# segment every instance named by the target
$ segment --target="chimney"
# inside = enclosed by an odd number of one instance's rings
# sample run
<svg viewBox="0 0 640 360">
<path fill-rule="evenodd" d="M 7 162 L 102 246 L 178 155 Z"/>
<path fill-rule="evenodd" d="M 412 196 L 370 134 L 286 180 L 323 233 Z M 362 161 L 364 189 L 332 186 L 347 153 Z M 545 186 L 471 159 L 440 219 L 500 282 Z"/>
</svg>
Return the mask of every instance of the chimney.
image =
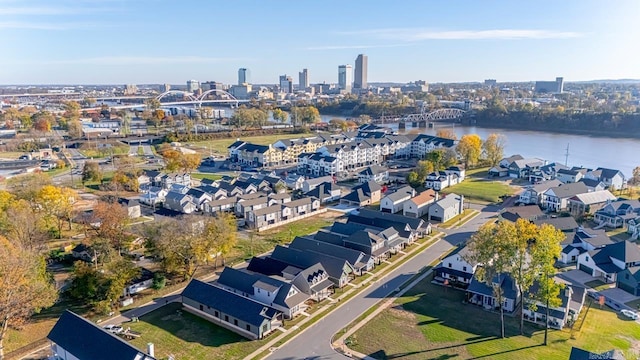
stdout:
<svg viewBox="0 0 640 360">
<path fill-rule="evenodd" d="M 147 354 L 151 356 L 151 357 L 155 357 L 154 350 L 154 343 L 149 342 L 147 345 Z"/>
<path fill-rule="evenodd" d="M 437 190 L 435 193 L 435 202 L 439 201 L 439 193 Z"/>
</svg>

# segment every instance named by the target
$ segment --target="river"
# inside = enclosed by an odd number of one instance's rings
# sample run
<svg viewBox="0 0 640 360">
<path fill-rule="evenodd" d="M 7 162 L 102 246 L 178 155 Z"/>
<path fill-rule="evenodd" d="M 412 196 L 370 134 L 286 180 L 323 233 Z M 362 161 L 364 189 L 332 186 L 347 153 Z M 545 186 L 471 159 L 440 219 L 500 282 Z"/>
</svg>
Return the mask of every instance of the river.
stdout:
<svg viewBox="0 0 640 360">
<path fill-rule="evenodd" d="M 590 168 L 603 167 L 621 170 L 627 178 L 631 177 L 632 171 L 636 166 L 640 166 L 640 139 L 600 137 L 585 135 L 573 135 L 532 131 L 521 131 L 509 129 L 498 129 L 470 126 L 462 126 L 450 124 L 437 123 L 435 128 L 418 129 L 423 133 L 433 135 L 442 127 L 452 128 L 458 137 L 468 134 L 478 134 L 483 140 L 493 133 L 502 134 L 506 137 L 505 156 L 519 154 L 526 158 L 533 157 L 553 162 L 565 163 L 565 157 L 567 146 L 569 146 L 568 166 L 582 166 Z M 336 116 L 321 115 L 322 121 L 328 121 Z M 397 124 L 385 124 L 384 126 L 397 130 Z M 415 128 L 407 127 L 406 132 L 411 131 Z"/>
</svg>

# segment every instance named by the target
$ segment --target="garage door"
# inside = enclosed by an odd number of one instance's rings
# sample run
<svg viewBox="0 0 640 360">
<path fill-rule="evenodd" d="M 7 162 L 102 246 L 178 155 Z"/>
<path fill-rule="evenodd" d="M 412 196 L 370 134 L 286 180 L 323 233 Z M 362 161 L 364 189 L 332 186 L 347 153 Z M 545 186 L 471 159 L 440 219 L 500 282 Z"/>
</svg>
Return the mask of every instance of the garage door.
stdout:
<svg viewBox="0 0 640 360">
<path fill-rule="evenodd" d="M 632 294 L 635 294 L 635 290 L 631 285 L 624 283 L 618 282 L 617 285 L 617 287 L 623 290 Z"/>
<path fill-rule="evenodd" d="M 437 216 L 431 216 L 430 219 L 431 220 L 442 222 L 442 218 Z"/>
<path fill-rule="evenodd" d="M 383 208 L 382 207 L 381 212 L 386 213 L 391 213 L 391 209 L 387 208 Z"/>
<path fill-rule="evenodd" d="M 579 269 L 591 275 L 593 274 L 593 269 L 581 263 Z"/>
<path fill-rule="evenodd" d="M 416 218 L 418 217 L 416 213 L 408 212 L 404 213 L 404 215 L 408 217 Z"/>
</svg>

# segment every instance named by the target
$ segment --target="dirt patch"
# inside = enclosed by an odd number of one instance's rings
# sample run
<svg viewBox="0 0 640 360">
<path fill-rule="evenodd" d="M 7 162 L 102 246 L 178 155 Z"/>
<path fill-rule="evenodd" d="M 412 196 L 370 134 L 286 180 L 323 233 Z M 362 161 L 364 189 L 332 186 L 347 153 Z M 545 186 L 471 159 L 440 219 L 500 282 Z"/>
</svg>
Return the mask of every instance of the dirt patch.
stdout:
<svg viewBox="0 0 640 360">
<path fill-rule="evenodd" d="M 404 309 L 401 305 L 397 305 L 388 309 L 389 313 L 395 318 L 401 319 L 410 320 L 416 321 L 416 317 L 414 313 L 404 310 Z"/>
</svg>

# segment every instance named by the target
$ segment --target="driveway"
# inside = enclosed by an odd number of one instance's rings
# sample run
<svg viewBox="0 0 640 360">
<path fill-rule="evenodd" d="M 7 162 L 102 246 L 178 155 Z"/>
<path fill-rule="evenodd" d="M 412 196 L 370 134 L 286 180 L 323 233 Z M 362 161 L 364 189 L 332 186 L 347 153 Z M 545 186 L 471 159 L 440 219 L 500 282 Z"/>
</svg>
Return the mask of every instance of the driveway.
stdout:
<svg viewBox="0 0 640 360">
<path fill-rule="evenodd" d="M 612 288 L 610 289 L 606 289 L 599 292 L 603 295 L 608 299 L 619 304 L 619 308 L 622 309 L 622 304 L 639 299 L 640 297 L 631 294 L 621 289 L 617 288 Z M 632 310 L 637 310 L 636 308 Z"/>
<path fill-rule="evenodd" d="M 583 271 L 576 269 L 563 272 L 558 274 L 557 277 L 567 281 L 573 285 L 577 285 L 585 287 L 585 283 L 592 281 L 596 279 Z"/>
<path fill-rule="evenodd" d="M 331 345 L 333 335 L 353 321 L 368 309 L 386 297 L 414 275 L 420 272 L 423 268 L 449 251 L 452 247 L 466 240 L 484 223 L 497 215 L 495 206 L 479 208 L 481 213 L 475 218 L 456 229 L 448 229 L 447 234 L 444 238 L 436 242 L 430 247 L 387 275 L 383 280 L 373 283 L 365 290 L 357 295 L 348 302 L 327 315 L 296 337 L 294 341 L 290 341 L 273 352 L 267 359 L 277 360 L 312 359 L 317 360 L 340 359 L 349 358 L 336 352 Z"/>
</svg>

